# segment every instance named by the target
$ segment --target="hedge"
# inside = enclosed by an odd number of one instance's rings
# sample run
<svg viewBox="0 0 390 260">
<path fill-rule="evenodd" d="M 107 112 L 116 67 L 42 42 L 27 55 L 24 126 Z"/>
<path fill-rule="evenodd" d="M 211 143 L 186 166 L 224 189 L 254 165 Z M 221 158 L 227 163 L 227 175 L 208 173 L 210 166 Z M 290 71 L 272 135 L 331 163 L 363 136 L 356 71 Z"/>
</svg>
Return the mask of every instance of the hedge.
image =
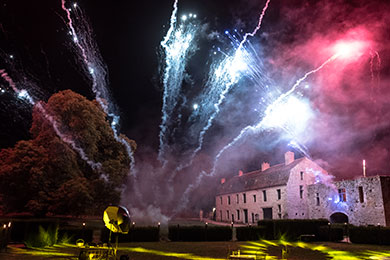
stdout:
<svg viewBox="0 0 390 260">
<path fill-rule="evenodd" d="M 131 227 L 128 234 L 119 234 L 112 233 L 111 236 L 111 243 L 115 242 L 116 236 L 118 235 L 118 242 L 154 242 L 159 241 L 160 231 L 158 227 Z M 109 242 L 109 238 L 110 232 L 107 228 L 104 228 L 101 232 L 101 241 L 105 243 Z"/>
<path fill-rule="evenodd" d="M 322 241 L 328 241 L 337 242 L 343 240 L 344 236 L 344 229 L 341 227 L 335 227 L 332 225 L 328 225 L 326 226 L 320 226 L 319 229 L 319 234 L 317 240 Z"/>
<path fill-rule="evenodd" d="M 171 241 L 230 241 L 232 238 L 232 229 L 229 227 L 221 227 L 199 226 L 188 226 L 182 227 L 178 225 L 176 226 L 169 226 L 168 228 L 169 232 L 168 237 Z"/>
<path fill-rule="evenodd" d="M 236 230 L 236 237 L 238 241 L 253 241 L 261 239 L 266 237 L 266 228 L 263 226 L 255 226 L 251 227 L 237 227 Z"/>
<path fill-rule="evenodd" d="M 87 243 L 92 242 L 93 236 L 93 231 L 92 229 L 74 228 L 67 228 L 63 229 L 59 229 L 58 232 L 58 242 L 64 242 L 74 244 L 78 239 L 82 239 Z"/>
<path fill-rule="evenodd" d="M 348 229 L 349 237 L 349 238 L 352 243 L 369 244 L 390 245 L 390 228 L 388 227 L 374 226 L 349 226 L 349 231 Z"/>
<path fill-rule="evenodd" d="M 324 219 L 309 220 L 305 219 L 284 219 L 282 220 L 262 220 L 258 222 L 258 225 L 265 228 L 265 239 L 277 239 L 282 236 L 289 240 L 298 240 L 301 235 L 309 234 L 313 234 L 317 239 L 319 236 L 319 232 L 320 226 L 328 226 L 328 220 Z"/>
</svg>

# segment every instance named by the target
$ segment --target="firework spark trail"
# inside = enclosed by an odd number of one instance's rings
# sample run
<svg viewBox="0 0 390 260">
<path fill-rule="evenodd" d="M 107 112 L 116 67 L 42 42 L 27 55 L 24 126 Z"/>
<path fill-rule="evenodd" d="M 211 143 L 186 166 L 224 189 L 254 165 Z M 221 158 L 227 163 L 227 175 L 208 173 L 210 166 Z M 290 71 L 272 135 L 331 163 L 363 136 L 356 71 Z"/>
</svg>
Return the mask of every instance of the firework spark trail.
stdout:
<svg viewBox="0 0 390 260">
<path fill-rule="evenodd" d="M 44 117 L 52 126 L 55 132 L 59 138 L 67 144 L 71 146 L 73 150 L 75 150 L 83 160 L 87 162 L 93 169 L 98 170 L 101 168 L 101 164 L 93 162 L 85 153 L 82 148 L 78 147 L 70 136 L 68 136 L 61 132 L 60 128 L 57 122 L 53 116 L 49 114 L 47 110 L 44 108 L 40 102 L 35 102 L 33 98 L 30 96 L 26 90 L 22 89 L 21 90 L 17 88 L 15 83 L 9 75 L 2 69 L 0 69 L 0 75 L 9 85 L 12 89 L 18 96 L 20 98 L 28 101 L 32 105 L 36 107 L 41 113 Z"/>
<path fill-rule="evenodd" d="M 336 59 L 340 55 L 335 54 L 321 65 L 315 69 L 308 72 L 302 77 L 296 81 L 296 83 L 291 87 L 289 91 L 279 96 L 272 104 L 268 106 L 264 113 L 264 116 L 261 121 L 254 126 L 246 126 L 234 140 L 220 150 L 215 159 L 212 170 L 210 174 L 211 176 L 215 174 L 216 165 L 221 155 L 228 149 L 237 143 L 241 138 L 245 136 L 249 130 L 255 133 L 259 131 L 263 128 L 264 123 L 272 117 L 272 111 L 286 98 L 291 95 L 302 82 L 309 76 L 317 72 L 323 68 L 329 63 Z"/>
<path fill-rule="evenodd" d="M 373 50 L 370 50 L 370 57 L 371 55 L 370 63 L 371 83 L 370 99 L 374 106 L 375 110 L 375 121 L 378 123 L 381 117 L 382 112 L 381 111 L 380 107 L 377 106 L 377 101 L 375 97 L 378 96 L 378 90 L 380 82 L 380 76 L 381 60 L 378 52 Z"/>
<path fill-rule="evenodd" d="M 167 140 L 169 134 L 170 126 L 174 122 L 170 122 L 175 108 L 177 106 L 180 95 L 181 87 L 185 74 L 185 69 L 189 56 L 196 48 L 193 43 L 196 34 L 199 27 L 191 23 L 178 25 L 177 20 L 178 0 L 175 0 L 170 21 L 170 27 L 161 44 L 163 55 L 165 61 L 162 80 L 163 84 L 163 97 L 162 114 L 159 137 L 159 148 L 158 159 L 165 166 L 167 162 L 165 155 L 168 149 Z M 192 16 L 194 19 L 196 16 Z"/>
<path fill-rule="evenodd" d="M 243 38 L 239 46 L 240 49 L 247 40 L 248 36 L 254 37 L 253 36 L 256 34 L 259 29 L 260 31 L 261 26 L 265 13 L 268 8 L 270 1 L 271 0 L 267 0 L 266 4 L 265 5 L 259 18 L 257 27 L 256 27 L 252 33 L 246 33 Z"/>
<path fill-rule="evenodd" d="M 270 0 L 267 0 L 258 20 L 258 24 L 254 30 L 250 33 L 246 33 L 243 38 L 239 43 L 233 56 L 229 56 L 221 62 L 211 76 L 211 80 L 208 81 L 210 89 L 217 89 L 219 94 L 218 101 L 214 105 L 214 112 L 210 115 L 204 128 L 200 131 L 198 139 L 198 146 L 189 157 L 189 162 L 183 165 L 179 165 L 174 171 L 169 180 L 171 182 L 176 175 L 176 173 L 183 169 L 192 165 L 194 159 L 197 154 L 202 148 L 205 135 L 212 125 L 215 118 L 220 113 L 220 107 L 232 86 L 238 82 L 240 70 L 246 70 L 248 67 L 244 61 L 250 58 L 248 52 L 245 50 L 244 45 L 247 41 L 249 36 L 253 37 L 260 30 L 265 13 L 269 6 Z M 224 86 L 226 87 L 221 91 L 220 86 Z"/>
<path fill-rule="evenodd" d="M 223 147 L 218 153 L 215 158 L 211 172 L 207 173 L 203 171 L 197 178 L 195 183 L 190 185 L 184 192 L 176 210 L 178 212 L 185 207 L 188 201 L 188 198 L 191 192 L 200 185 L 202 179 L 206 176 L 214 176 L 216 171 L 216 167 L 219 160 L 222 154 L 228 149 L 234 145 L 244 137 L 251 133 L 257 133 L 262 129 L 264 125 L 272 116 L 272 111 L 286 98 L 291 95 L 302 82 L 309 76 L 317 72 L 323 68 L 329 63 L 335 60 L 341 54 L 335 54 L 323 63 L 318 67 L 306 73 L 304 76 L 297 80 L 295 84 L 285 93 L 281 95 L 270 105 L 269 105 L 265 111 L 264 116 L 260 122 L 253 126 L 247 126 L 241 130 L 239 135 L 233 139 L 230 143 Z"/>
<path fill-rule="evenodd" d="M 371 86 L 371 90 L 370 97 L 373 102 L 376 103 L 376 101 L 373 97 L 374 87 L 379 84 L 380 80 L 380 73 L 379 73 L 381 65 L 381 60 L 378 52 L 376 51 L 371 50 L 370 53 L 371 58 L 370 60 L 370 64 L 371 82 L 372 82 Z M 377 72 L 376 74 L 375 76 L 375 72 Z M 376 59 L 376 64 L 375 62 Z"/>
<path fill-rule="evenodd" d="M 110 125 L 113 131 L 116 140 L 124 145 L 127 153 L 131 161 L 130 166 L 130 174 L 136 176 L 134 155 L 130 144 L 125 139 L 118 135 L 118 130 L 119 116 L 112 112 L 113 109 L 110 105 L 112 104 L 109 92 L 107 86 L 107 70 L 102 60 L 101 54 L 96 46 L 96 44 L 92 38 L 92 33 L 89 25 L 79 8 L 74 4 L 72 9 L 66 8 L 66 0 L 61 0 L 62 8 L 66 13 L 67 17 L 67 26 L 69 27 L 71 36 L 73 37 L 73 41 L 77 48 L 77 52 L 79 53 L 88 77 L 92 80 L 92 90 L 96 97 L 96 99 L 105 113 L 111 118 L 111 123 Z M 73 14 L 77 17 L 80 22 L 76 27 L 73 22 L 71 10 L 74 10 Z"/>
<path fill-rule="evenodd" d="M 159 142 L 160 147 L 158 157 L 159 161 L 163 162 L 165 166 L 166 161 L 163 157 L 166 150 L 165 141 L 165 136 L 167 129 L 166 123 L 168 119 L 167 113 L 167 109 L 168 93 L 169 89 L 164 85 L 167 80 L 169 73 L 170 68 L 170 64 L 168 59 L 166 59 L 165 70 L 163 82 L 164 86 L 163 98 L 162 113 L 162 121 L 160 125 Z M 161 43 L 161 45 L 165 50 L 169 49 L 167 44 L 170 39 L 176 25 L 177 20 L 178 0 L 175 0 L 173 7 L 173 9 L 170 20 L 170 26 L 164 39 Z"/>
</svg>

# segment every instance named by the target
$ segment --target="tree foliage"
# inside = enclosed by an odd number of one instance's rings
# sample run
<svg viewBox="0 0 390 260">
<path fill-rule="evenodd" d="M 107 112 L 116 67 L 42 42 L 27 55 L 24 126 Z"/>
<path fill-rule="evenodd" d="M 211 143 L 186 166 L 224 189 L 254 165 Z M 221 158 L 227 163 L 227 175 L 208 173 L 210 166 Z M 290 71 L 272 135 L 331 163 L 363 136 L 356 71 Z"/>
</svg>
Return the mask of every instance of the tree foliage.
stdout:
<svg viewBox="0 0 390 260">
<path fill-rule="evenodd" d="M 84 97 L 69 90 L 54 94 L 46 103 L 41 103 L 33 109 L 33 120 L 31 130 L 32 140 L 20 141 L 12 148 L 0 150 L 0 194 L 6 212 L 30 212 L 36 215 L 53 214 L 99 214 L 109 204 L 119 203 L 122 186 L 129 172 L 130 159 L 124 145 L 117 141 L 111 128 L 106 115 L 97 102 L 88 100 Z M 72 141 L 81 148 L 90 160 L 101 165 L 99 169 L 92 169 L 68 143 L 63 141 L 55 132 L 51 123 L 43 114 L 39 105 L 57 122 L 58 128 L 64 137 Z M 134 151 L 136 147 L 135 141 L 125 138 Z"/>
</svg>

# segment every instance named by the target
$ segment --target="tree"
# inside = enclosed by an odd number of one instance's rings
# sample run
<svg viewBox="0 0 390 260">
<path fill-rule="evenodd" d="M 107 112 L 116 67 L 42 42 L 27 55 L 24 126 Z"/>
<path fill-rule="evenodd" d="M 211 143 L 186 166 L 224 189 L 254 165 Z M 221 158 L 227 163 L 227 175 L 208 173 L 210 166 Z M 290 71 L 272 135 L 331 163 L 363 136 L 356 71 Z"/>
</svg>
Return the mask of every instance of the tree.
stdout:
<svg viewBox="0 0 390 260">
<path fill-rule="evenodd" d="M 69 90 L 54 94 L 46 103 L 41 102 L 33 108 L 33 120 L 31 130 L 32 140 L 18 142 L 13 148 L 5 149 L 0 152 L 0 191 L 6 211 L 11 212 L 27 211 L 39 215 L 50 213 L 55 214 L 100 214 L 104 207 L 111 203 L 118 203 L 120 199 L 120 188 L 129 172 L 130 159 L 124 145 L 116 139 L 104 112 L 97 102 L 88 100 L 84 97 Z M 80 157 L 80 153 L 69 144 L 69 140 L 82 149 L 88 159 L 95 163 L 99 163 L 101 167 L 94 169 L 84 160 Z M 68 141 L 64 142 L 52 127 L 54 121 L 62 137 L 66 137 Z M 134 141 L 125 138 L 134 151 L 136 146 Z M 53 122 L 48 119 L 49 115 Z"/>
</svg>

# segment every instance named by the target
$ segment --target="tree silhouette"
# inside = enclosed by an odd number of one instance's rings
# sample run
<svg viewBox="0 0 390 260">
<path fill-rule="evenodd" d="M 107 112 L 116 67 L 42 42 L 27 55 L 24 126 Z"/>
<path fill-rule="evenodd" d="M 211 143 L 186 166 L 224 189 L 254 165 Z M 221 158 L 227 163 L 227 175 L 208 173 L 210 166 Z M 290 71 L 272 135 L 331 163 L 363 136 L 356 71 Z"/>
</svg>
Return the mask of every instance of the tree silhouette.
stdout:
<svg viewBox="0 0 390 260">
<path fill-rule="evenodd" d="M 108 204 L 115 204 L 119 202 L 122 189 L 129 172 L 130 159 L 124 145 L 116 140 L 106 115 L 97 102 L 88 100 L 84 97 L 69 90 L 65 90 L 51 96 L 47 103 L 42 102 L 33 108 L 33 120 L 31 130 L 32 140 L 18 142 L 13 148 L 3 149 L 0 153 L 0 195 L 5 212 L 30 212 L 35 215 L 54 214 L 100 214 Z M 63 141 L 55 132 L 52 125 L 43 114 L 41 107 L 54 119 L 61 134 L 74 142 L 76 146 L 81 148 L 90 160 L 102 166 L 93 170 L 68 143 Z M 136 150 L 136 143 L 128 138 L 123 138 L 131 145 L 132 149 Z"/>
</svg>

